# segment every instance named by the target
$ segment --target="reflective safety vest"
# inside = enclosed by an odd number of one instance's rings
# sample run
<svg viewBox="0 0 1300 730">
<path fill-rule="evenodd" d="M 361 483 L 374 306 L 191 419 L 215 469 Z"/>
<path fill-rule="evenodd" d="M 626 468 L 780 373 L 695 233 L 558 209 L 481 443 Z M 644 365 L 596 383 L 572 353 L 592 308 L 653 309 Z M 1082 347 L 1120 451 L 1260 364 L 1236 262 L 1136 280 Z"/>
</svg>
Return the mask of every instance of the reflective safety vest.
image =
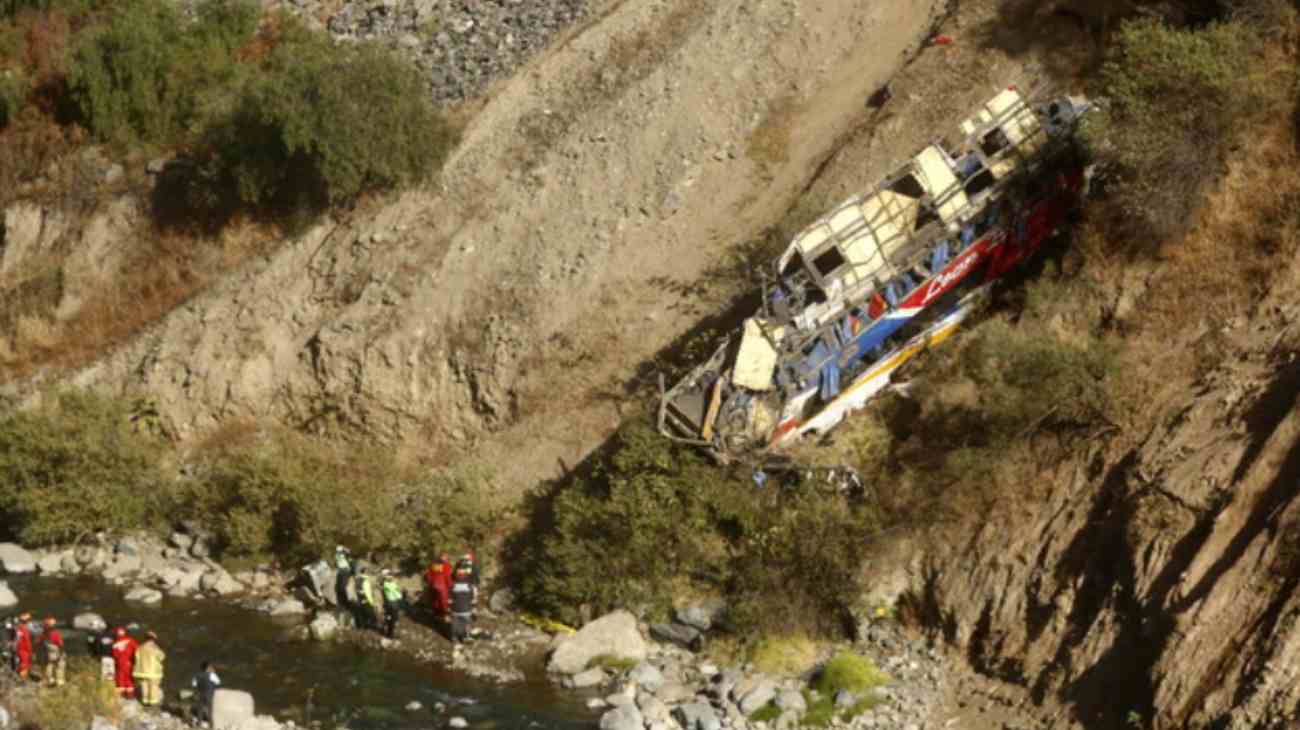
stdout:
<svg viewBox="0 0 1300 730">
<path fill-rule="evenodd" d="M 133 671 L 133 677 L 144 679 L 161 680 L 163 676 L 163 666 L 166 656 L 165 652 L 154 641 L 148 641 L 138 647 L 135 656 L 135 663 Z"/>
<path fill-rule="evenodd" d="M 375 605 L 376 602 L 373 590 L 373 584 L 370 575 L 360 575 L 358 578 L 358 594 L 363 603 L 367 605 Z"/>
<path fill-rule="evenodd" d="M 403 591 L 396 581 L 391 579 L 385 579 L 381 585 L 383 596 L 386 603 L 400 603 L 403 599 Z"/>
<path fill-rule="evenodd" d="M 452 585 L 451 594 L 451 612 L 457 614 L 468 614 L 473 611 L 474 595 L 474 588 L 472 584 L 467 581 L 458 581 Z"/>
</svg>

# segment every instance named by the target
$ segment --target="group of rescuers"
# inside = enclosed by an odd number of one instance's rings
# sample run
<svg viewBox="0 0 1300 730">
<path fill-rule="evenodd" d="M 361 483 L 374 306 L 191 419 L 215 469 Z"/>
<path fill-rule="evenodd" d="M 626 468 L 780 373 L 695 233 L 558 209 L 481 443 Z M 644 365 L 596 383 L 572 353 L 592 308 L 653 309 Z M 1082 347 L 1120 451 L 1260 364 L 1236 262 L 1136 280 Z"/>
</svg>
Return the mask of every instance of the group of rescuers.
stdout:
<svg viewBox="0 0 1300 730">
<path fill-rule="evenodd" d="M 137 699 L 146 707 L 160 707 L 162 700 L 162 684 L 166 654 L 159 644 L 157 635 L 151 631 L 145 632 L 143 641 L 137 641 L 124 626 L 87 635 L 87 641 L 90 655 L 100 658 L 102 679 L 113 683 L 119 696 L 125 699 Z M 66 655 L 64 639 L 55 618 L 47 617 L 40 623 L 33 622 L 30 612 L 24 612 L 5 624 L 11 643 L 11 668 L 21 681 L 30 681 L 34 650 L 38 644 L 43 649 L 45 661 L 40 679 L 46 687 L 60 687 L 66 683 Z M 212 662 L 205 660 L 190 684 L 196 690 L 194 708 L 197 722 L 210 723 L 213 697 L 221 682 Z"/>
<path fill-rule="evenodd" d="M 102 677 L 113 682 L 121 698 L 138 699 L 143 706 L 159 706 L 162 701 L 163 668 L 166 657 L 153 631 L 147 631 L 138 643 L 123 626 L 88 636 L 90 653 L 100 658 Z M 398 618 L 405 603 L 403 591 L 389 570 L 382 570 L 378 596 L 369 569 L 355 560 L 345 547 L 339 545 L 335 550 L 336 592 L 340 606 L 353 612 L 362 627 L 380 629 L 388 637 L 394 636 Z M 466 553 L 453 565 L 445 553 L 427 569 L 424 577 L 430 593 L 434 615 L 449 623 L 452 640 L 458 644 L 468 639 L 480 582 L 479 569 L 472 553 Z M 23 612 L 9 625 L 13 671 L 23 680 L 29 680 L 36 644 L 44 648 L 45 663 L 41 681 L 48 686 L 62 686 L 66 681 L 66 655 L 63 638 L 53 617 L 47 617 L 39 623 L 33 621 L 30 613 Z M 212 661 L 205 661 L 190 684 L 195 690 L 195 710 L 198 722 L 210 722 L 213 695 L 221 683 Z M 350 581 L 354 582 L 356 605 L 351 602 L 347 588 Z"/>
<path fill-rule="evenodd" d="M 369 568 L 355 559 L 346 547 L 339 545 L 335 551 L 335 593 L 340 607 L 353 613 L 360 627 L 380 630 L 386 637 L 394 637 L 398 619 L 405 604 L 405 595 L 391 571 L 382 569 L 377 593 L 374 578 Z M 479 568 L 472 552 L 466 552 L 453 564 L 445 552 L 426 570 L 424 577 L 435 617 L 449 625 L 451 640 L 457 644 L 469 639 L 480 582 Z M 348 591 L 350 583 L 355 595 L 355 603 Z"/>
</svg>

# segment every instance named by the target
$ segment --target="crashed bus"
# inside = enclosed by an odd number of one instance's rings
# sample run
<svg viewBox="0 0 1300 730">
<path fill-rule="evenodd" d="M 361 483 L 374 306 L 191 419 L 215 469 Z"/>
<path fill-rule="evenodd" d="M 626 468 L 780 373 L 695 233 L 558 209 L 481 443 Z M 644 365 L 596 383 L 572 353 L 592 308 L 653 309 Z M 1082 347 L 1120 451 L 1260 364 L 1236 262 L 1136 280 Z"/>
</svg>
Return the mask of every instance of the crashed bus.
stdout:
<svg viewBox="0 0 1300 730">
<path fill-rule="evenodd" d="M 948 338 L 985 298 L 992 283 L 1030 256 L 1061 227 L 1082 196 L 1085 180 L 1083 161 L 1073 140 L 1079 119 L 1091 106 L 1084 98 L 1063 96 L 1032 105 L 1012 86 L 992 97 L 948 139 L 930 144 L 867 192 L 850 198 L 797 234 L 776 262 L 763 291 L 761 308 L 715 350 L 710 358 L 669 389 L 662 388 L 657 420 L 660 432 L 674 440 L 704 446 L 724 461 L 741 454 L 770 450 L 809 434 L 826 433 L 888 385 L 894 372 L 917 353 Z"/>
</svg>

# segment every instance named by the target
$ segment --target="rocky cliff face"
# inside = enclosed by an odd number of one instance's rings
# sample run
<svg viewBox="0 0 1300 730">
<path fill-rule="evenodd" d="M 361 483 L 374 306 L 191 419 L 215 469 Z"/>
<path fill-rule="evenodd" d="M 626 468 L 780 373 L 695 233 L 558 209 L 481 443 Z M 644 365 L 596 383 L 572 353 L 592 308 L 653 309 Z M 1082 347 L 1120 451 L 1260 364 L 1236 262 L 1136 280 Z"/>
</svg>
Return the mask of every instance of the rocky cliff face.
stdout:
<svg viewBox="0 0 1300 730">
<path fill-rule="evenodd" d="M 1300 308 L 1295 305 L 1300 264 L 1292 251 L 1251 313 L 1222 329 L 1225 355 L 1197 376 L 1177 362 L 1206 332 L 1180 332 L 1159 343 L 1173 357 L 1153 369 L 1165 379 L 1155 396 L 1140 405 L 1133 423 L 1095 435 L 1085 444 L 1061 451 L 1042 449 L 1060 457 L 999 502 L 995 512 L 948 534 L 949 543 L 930 550 L 915 568 L 912 596 L 934 631 L 962 649 L 977 669 L 1029 687 L 1038 701 L 1063 700 L 1070 711 L 1056 726 L 1115 727 L 1138 720 L 1153 727 L 1293 728 L 1300 697 L 1297 681 L 1300 549 Z"/>
</svg>

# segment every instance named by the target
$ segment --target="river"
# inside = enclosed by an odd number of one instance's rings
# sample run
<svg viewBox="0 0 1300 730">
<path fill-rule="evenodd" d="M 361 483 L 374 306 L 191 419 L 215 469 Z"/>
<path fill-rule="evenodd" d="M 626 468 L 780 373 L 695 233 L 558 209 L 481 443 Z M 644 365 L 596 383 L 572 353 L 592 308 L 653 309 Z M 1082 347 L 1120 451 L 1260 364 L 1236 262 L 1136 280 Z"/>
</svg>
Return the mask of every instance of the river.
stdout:
<svg viewBox="0 0 1300 730">
<path fill-rule="evenodd" d="M 170 699 L 187 684 L 203 660 L 215 662 L 225 687 L 249 691 L 254 696 L 258 714 L 271 714 L 280 719 L 337 721 L 360 730 L 428 729 L 437 722 L 433 708 L 437 702 L 448 705 L 448 715 L 464 716 L 473 730 L 523 730 L 527 729 L 586 730 L 595 726 L 595 718 L 577 697 L 547 683 L 540 667 L 524 667 L 528 681 L 500 686 L 418 661 L 400 652 L 362 649 L 348 644 L 289 639 L 287 630 L 299 621 L 288 622 L 214 600 L 170 598 L 153 607 L 123 601 L 124 590 L 93 578 L 5 577 L 21 600 L 19 609 L 31 611 L 35 619 L 53 614 L 63 626 L 77 613 L 90 610 L 103 616 L 110 626 L 138 623 L 143 630 L 155 630 L 167 655 L 164 689 Z M 87 653 L 82 632 L 67 632 L 67 643 L 74 655 Z M 413 700 L 424 706 L 413 713 L 403 708 Z"/>
</svg>

